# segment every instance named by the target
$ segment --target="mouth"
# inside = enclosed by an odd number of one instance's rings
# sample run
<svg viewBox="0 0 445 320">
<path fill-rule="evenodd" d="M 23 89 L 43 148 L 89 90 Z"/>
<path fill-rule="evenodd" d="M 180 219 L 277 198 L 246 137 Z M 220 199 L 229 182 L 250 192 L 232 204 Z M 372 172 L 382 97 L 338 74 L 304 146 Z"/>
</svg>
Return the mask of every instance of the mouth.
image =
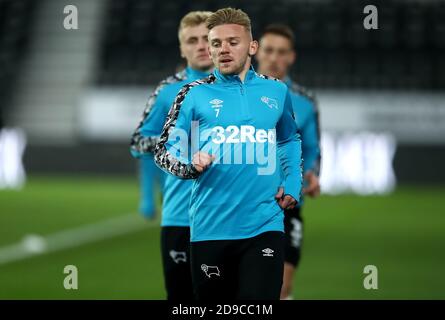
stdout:
<svg viewBox="0 0 445 320">
<path fill-rule="evenodd" d="M 226 58 L 221 58 L 220 57 L 219 62 L 225 64 L 230 62 L 234 60 L 233 59 L 228 57 L 224 57 Z"/>
</svg>

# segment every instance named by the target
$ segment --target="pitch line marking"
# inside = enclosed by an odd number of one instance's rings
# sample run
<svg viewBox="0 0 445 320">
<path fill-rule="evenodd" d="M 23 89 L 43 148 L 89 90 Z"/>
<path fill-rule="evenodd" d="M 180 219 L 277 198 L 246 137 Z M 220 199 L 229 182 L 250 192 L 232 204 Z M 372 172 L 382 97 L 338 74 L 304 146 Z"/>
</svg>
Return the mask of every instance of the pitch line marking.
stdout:
<svg viewBox="0 0 445 320">
<path fill-rule="evenodd" d="M 9 245 L 0 248 L 0 266 L 9 263 L 48 253 L 60 251 L 65 249 L 77 247 L 86 244 L 112 238 L 118 236 L 154 227 L 159 225 L 158 219 L 148 222 L 141 220 L 137 213 L 132 213 L 85 225 L 60 231 L 45 236 L 34 234 L 29 234 L 24 237 L 22 241 Z"/>
</svg>

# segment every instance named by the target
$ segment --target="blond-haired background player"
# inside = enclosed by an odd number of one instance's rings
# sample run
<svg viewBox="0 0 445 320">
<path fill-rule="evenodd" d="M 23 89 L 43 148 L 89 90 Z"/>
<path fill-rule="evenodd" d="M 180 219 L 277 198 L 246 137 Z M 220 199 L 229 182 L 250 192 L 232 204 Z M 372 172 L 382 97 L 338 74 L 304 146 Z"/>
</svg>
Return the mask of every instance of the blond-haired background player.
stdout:
<svg viewBox="0 0 445 320">
<path fill-rule="evenodd" d="M 131 151 L 134 156 L 153 161 L 152 154 L 156 143 L 162 130 L 168 112 L 179 89 L 186 83 L 206 77 L 213 68 L 213 64 L 208 54 L 208 30 L 205 24 L 206 19 L 212 14 L 207 11 L 193 11 L 184 16 L 180 22 L 178 33 L 181 56 L 187 61 L 187 68 L 167 78 L 161 82 L 149 98 L 143 117 L 132 136 Z M 163 187 L 163 198 L 161 239 L 162 257 L 166 291 L 168 300 L 189 300 L 193 298 L 193 292 L 190 269 L 190 253 L 189 246 L 190 238 L 189 217 L 188 213 L 192 182 L 167 175 Z"/>
</svg>

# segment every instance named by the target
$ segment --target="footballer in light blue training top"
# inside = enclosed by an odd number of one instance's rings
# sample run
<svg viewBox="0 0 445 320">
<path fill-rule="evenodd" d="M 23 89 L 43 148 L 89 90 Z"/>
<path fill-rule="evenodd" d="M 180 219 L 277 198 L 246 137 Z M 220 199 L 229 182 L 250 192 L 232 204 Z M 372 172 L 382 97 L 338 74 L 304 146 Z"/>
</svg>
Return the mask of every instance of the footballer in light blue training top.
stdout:
<svg viewBox="0 0 445 320">
<path fill-rule="evenodd" d="M 288 72 L 295 60 L 296 54 L 294 48 L 295 37 L 292 30 L 285 25 L 275 24 L 266 27 L 260 39 L 260 46 L 256 57 L 258 64 L 259 72 L 284 80 L 291 91 L 293 107 L 301 134 L 302 144 L 302 153 L 304 161 L 304 175 L 305 185 L 303 193 L 315 198 L 320 192 L 319 176 L 320 160 L 320 134 L 317 104 L 313 95 L 307 90 L 293 82 L 288 76 Z M 285 265 L 281 299 L 292 299 L 292 287 L 294 274 L 300 260 L 303 237 L 303 220 L 301 214 L 302 200 L 294 209 L 285 211 Z"/>
<path fill-rule="evenodd" d="M 255 54 L 258 44 L 252 40 L 250 19 L 243 11 L 225 7 L 214 13 L 206 21 L 209 32 L 209 51 L 216 68 L 210 76 L 184 86 L 178 94 L 170 111 L 155 151 L 155 161 L 164 170 L 183 179 L 194 179 L 190 203 L 191 257 L 193 283 L 198 299 L 279 299 L 282 281 L 284 241 L 283 209 L 292 209 L 300 198 L 302 177 L 301 166 L 301 143 L 294 118 L 291 94 L 286 84 L 257 74 L 251 66 L 251 57 Z M 284 184 L 280 178 L 280 169 L 284 172 Z"/>
<path fill-rule="evenodd" d="M 208 76 L 213 64 L 208 54 L 207 29 L 204 22 L 211 13 L 206 11 L 193 11 L 184 16 L 180 23 L 178 32 L 181 54 L 187 61 L 186 69 L 162 81 L 150 97 L 142 119 L 132 137 L 131 146 L 131 153 L 136 157 L 141 158 L 145 161 L 153 160 L 152 155 L 169 110 L 178 92 L 183 85 L 192 81 Z M 189 251 L 190 246 L 189 209 L 192 181 L 182 180 L 170 175 L 166 175 L 163 187 L 163 200 L 161 228 L 161 243 L 165 283 L 168 300 L 174 300 L 187 301 L 192 300 L 194 296 L 191 277 Z"/>
</svg>

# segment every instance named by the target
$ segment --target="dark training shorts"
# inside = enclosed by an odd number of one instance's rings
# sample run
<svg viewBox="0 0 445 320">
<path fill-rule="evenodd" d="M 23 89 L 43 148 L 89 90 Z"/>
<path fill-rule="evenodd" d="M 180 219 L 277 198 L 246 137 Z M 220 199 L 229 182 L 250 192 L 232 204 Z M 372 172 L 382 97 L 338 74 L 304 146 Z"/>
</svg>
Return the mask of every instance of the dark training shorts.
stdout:
<svg viewBox="0 0 445 320">
<path fill-rule="evenodd" d="M 303 237 L 303 220 L 301 216 L 301 207 L 297 207 L 291 210 L 285 210 L 284 214 L 285 238 L 285 262 L 289 263 L 296 267 L 298 266 L 300 260 Z"/>
<path fill-rule="evenodd" d="M 168 300 L 179 301 L 190 301 L 194 300 L 194 295 L 191 276 L 190 259 L 190 227 L 166 227 L 161 228 L 161 249 L 164 277 L 164 281 Z"/>
<path fill-rule="evenodd" d="M 191 260 L 193 283 L 198 300 L 216 301 L 252 299 L 261 300 L 279 300 L 282 283 L 284 259 L 284 234 L 280 232 L 266 232 L 254 237 L 245 239 L 201 241 L 191 243 Z"/>
</svg>

